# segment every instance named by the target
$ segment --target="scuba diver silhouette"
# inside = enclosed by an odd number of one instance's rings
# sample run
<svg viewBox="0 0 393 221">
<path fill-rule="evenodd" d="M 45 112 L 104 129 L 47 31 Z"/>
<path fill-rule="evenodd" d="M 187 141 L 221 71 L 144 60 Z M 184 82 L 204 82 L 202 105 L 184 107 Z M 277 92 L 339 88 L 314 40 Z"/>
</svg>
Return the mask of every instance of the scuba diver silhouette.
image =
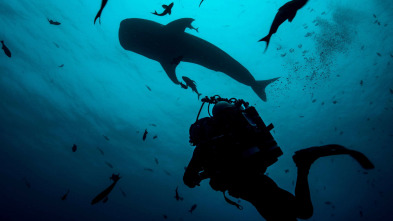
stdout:
<svg viewBox="0 0 393 221">
<path fill-rule="evenodd" d="M 227 202 L 242 209 L 240 205 L 228 199 L 225 195 L 226 190 L 233 197 L 245 200 L 253 204 L 262 217 L 269 221 L 290 221 L 299 219 L 309 219 L 313 214 L 313 208 L 310 195 L 308 180 L 309 169 L 314 161 L 321 157 L 335 155 L 347 154 L 355 159 L 365 169 L 371 169 L 375 167 L 368 158 L 360 152 L 348 149 L 340 145 L 334 144 L 307 148 L 295 152 L 293 159 L 297 167 L 297 181 L 294 195 L 282 189 L 270 178 L 264 174 L 267 168 L 276 162 L 283 153 L 270 132 L 273 128 L 272 124 L 266 126 L 254 107 L 242 100 L 221 98 L 217 95 L 210 98 L 206 97 L 202 99 L 202 105 L 199 111 L 196 122 L 190 126 L 190 144 L 196 147 L 184 174 L 183 181 L 188 187 L 193 188 L 205 179 L 210 178 L 210 186 L 217 191 L 222 191 Z M 209 103 L 208 112 L 210 117 L 198 119 L 204 103 Z M 214 104 L 212 112 L 213 116 L 210 115 L 210 104 Z"/>
</svg>

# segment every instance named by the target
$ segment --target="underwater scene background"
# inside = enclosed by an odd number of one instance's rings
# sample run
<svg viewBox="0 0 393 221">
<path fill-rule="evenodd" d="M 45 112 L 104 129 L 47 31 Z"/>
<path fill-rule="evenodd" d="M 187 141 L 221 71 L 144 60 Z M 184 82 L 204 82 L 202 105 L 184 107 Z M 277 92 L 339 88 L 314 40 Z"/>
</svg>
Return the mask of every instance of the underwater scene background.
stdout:
<svg viewBox="0 0 393 221">
<path fill-rule="evenodd" d="M 217 95 L 244 99 L 255 107 L 265 122 L 274 124 L 273 135 L 284 153 L 275 164 L 268 168 L 267 173 L 282 188 L 293 193 L 297 170 L 292 158 L 293 152 L 306 147 L 335 143 L 360 151 L 370 158 L 375 166 L 375 170 L 365 171 L 349 156 L 334 156 L 320 159 L 313 164 L 309 178 L 314 214 L 310 220 L 393 220 L 392 208 L 393 128 L 393 3 L 389 0 L 329 1 L 311 0 L 299 11 L 292 22 L 285 21 L 272 37 L 268 50 L 264 53 L 266 43 L 257 41 L 267 34 L 277 11 L 288 0 L 266 1 L 205 0 L 200 6 L 198 0 L 175 0 L 171 15 L 159 17 L 151 13 L 172 1 L 152 0 L 135 1 L 127 0 L 109 0 L 101 15 L 101 24 L 93 21 L 102 2 L 97 0 L 50 1 L 0 0 L 0 38 L 12 54 L 11 58 L 0 50 L 0 220 L 263 220 L 254 207 L 246 201 L 239 202 L 245 209 L 240 210 L 224 201 L 222 193 L 212 190 L 206 180 L 198 187 L 191 189 L 183 184 L 184 168 L 192 156 L 193 148 L 189 143 L 189 127 L 195 121 L 201 102 L 195 93 L 172 83 L 159 63 L 120 47 L 118 35 L 120 21 L 127 18 L 141 18 L 151 20 L 164 25 L 178 18 L 194 18 L 193 26 L 200 29 L 185 31 L 221 48 L 248 69 L 257 80 L 281 77 L 266 88 L 267 102 L 263 102 L 251 89 L 220 72 L 216 72 L 192 63 L 181 62 L 176 69 L 178 80 L 184 75 L 196 81 L 201 97 Z M 113 182 L 108 179 L 113 173 L 122 176 L 105 203 L 89 204 L 94 197 Z M 184 200 L 175 200 L 175 187 Z M 60 25 L 50 24 L 47 19 L 60 22 Z M 209 116 L 205 108 L 201 113 L 201 117 Z M 188 212 L 194 204 L 198 205 L 193 213 Z M 149 131 L 146 140 L 142 139 L 145 130 Z"/>
</svg>

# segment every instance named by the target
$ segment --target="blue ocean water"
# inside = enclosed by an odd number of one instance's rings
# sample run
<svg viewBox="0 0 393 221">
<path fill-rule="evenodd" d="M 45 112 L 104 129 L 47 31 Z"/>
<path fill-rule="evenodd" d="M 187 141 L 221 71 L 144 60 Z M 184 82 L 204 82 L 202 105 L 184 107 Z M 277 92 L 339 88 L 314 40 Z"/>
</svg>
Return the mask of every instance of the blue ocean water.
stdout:
<svg viewBox="0 0 393 221">
<path fill-rule="evenodd" d="M 176 69 L 178 80 L 184 75 L 196 81 L 201 96 L 239 97 L 254 105 L 266 123 L 273 123 L 275 127 L 272 133 L 284 153 L 275 164 L 268 168 L 267 173 L 282 188 L 294 194 L 296 175 L 296 167 L 292 160 L 293 153 L 299 149 L 324 144 L 337 143 L 362 152 L 375 164 L 375 170 L 365 171 L 349 156 L 337 156 L 320 159 L 313 164 L 309 178 L 314 214 L 311 220 L 393 220 L 391 209 L 393 154 L 393 28 L 393 6 L 389 0 L 330 1 L 310 0 L 297 14 L 292 22 L 285 21 L 272 37 L 268 50 L 264 53 L 266 43 L 257 41 L 267 34 L 278 9 L 288 1 L 263 1 L 205 0 L 199 8 L 199 0 L 175 0 L 171 15 L 159 17 L 150 12 L 163 10 L 162 5 L 172 1 L 153 0 L 143 1 L 109 0 L 102 13 L 101 23 L 92 24 L 102 2 L 98 0 L 51 1 L 0 0 L 0 38 L 11 52 L 11 58 L 0 50 L 0 220 L 263 220 L 254 207 L 246 201 L 240 201 L 245 210 L 239 210 L 225 202 L 221 193 L 211 189 L 207 180 L 192 190 L 183 184 L 184 168 L 192 156 L 193 148 L 189 143 L 189 127 L 195 120 L 201 103 L 190 89 L 184 90 L 170 80 L 159 63 L 121 47 L 118 36 L 120 22 L 127 18 L 141 18 L 151 20 L 164 25 L 179 18 L 194 18 L 193 26 L 200 31 L 186 29 L 187 33 L 203 39 L 221 48 L 249 70 L 257 80 L 281 77 L 266 88 L 267 102 L 263 102 L 251 89 L 220 72 L 216 72 L 196 64 L 181 62 Z M 114 172 L 122 177 L 110 194 L 108 202 L 89 205 L 93 198 L 112 183 L 109 178 Z M 176 186 L 184 200 L 179 202 L 174 198 Z M 61 25 L 51 25 L 47 20 L 59 21 Z M 197 207 L 192 214 L 188 212 L 195 203 Z M 145 130 L 149 131 L 144 142 L 142 137 Z M 204 108 L 200 117 L 209 116 Z M 67 199 L 61 199 L 69 189 Z M 71 151 L 75 143 L 78 150 Z"/>
</svg>

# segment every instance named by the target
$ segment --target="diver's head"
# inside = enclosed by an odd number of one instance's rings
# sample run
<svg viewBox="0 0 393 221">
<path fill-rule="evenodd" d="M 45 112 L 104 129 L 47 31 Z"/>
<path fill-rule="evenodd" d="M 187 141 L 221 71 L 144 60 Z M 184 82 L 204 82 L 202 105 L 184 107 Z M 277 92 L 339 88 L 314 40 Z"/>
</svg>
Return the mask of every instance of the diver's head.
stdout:
<svg viewBox="0 0 393 221">
<path fill-rule="evenodd" d="M 220 118 L 226 116 L 227 116 L 232 113 L 235 109 L 236 108 L 234 104 L 224 101 L 218 101 L 214 106 L 212 110 L 213 116 L 213 117 L 218 118 L 216 117 Z"/>
</svg>

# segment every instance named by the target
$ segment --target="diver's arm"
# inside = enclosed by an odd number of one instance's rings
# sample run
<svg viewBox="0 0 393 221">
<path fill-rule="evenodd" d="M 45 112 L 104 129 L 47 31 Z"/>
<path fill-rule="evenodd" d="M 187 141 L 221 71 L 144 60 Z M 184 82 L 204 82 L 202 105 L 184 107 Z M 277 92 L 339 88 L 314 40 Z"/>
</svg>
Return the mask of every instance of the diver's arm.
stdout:
<svg viewBox="0 0 393 221">
<path fill-rule="evenodd" d="M 187 167 L 183 177 L 183 181 L 188 187 L 193 188 L 200 183 L 202 179 L 200 175 L 200 173 L 203 169 L 202 163 L 201 160 L 201 149 L 200 147 L 196 147 L 193 154 L 192 159 L 191 159 L 189 164 Z"/>
</svg>

